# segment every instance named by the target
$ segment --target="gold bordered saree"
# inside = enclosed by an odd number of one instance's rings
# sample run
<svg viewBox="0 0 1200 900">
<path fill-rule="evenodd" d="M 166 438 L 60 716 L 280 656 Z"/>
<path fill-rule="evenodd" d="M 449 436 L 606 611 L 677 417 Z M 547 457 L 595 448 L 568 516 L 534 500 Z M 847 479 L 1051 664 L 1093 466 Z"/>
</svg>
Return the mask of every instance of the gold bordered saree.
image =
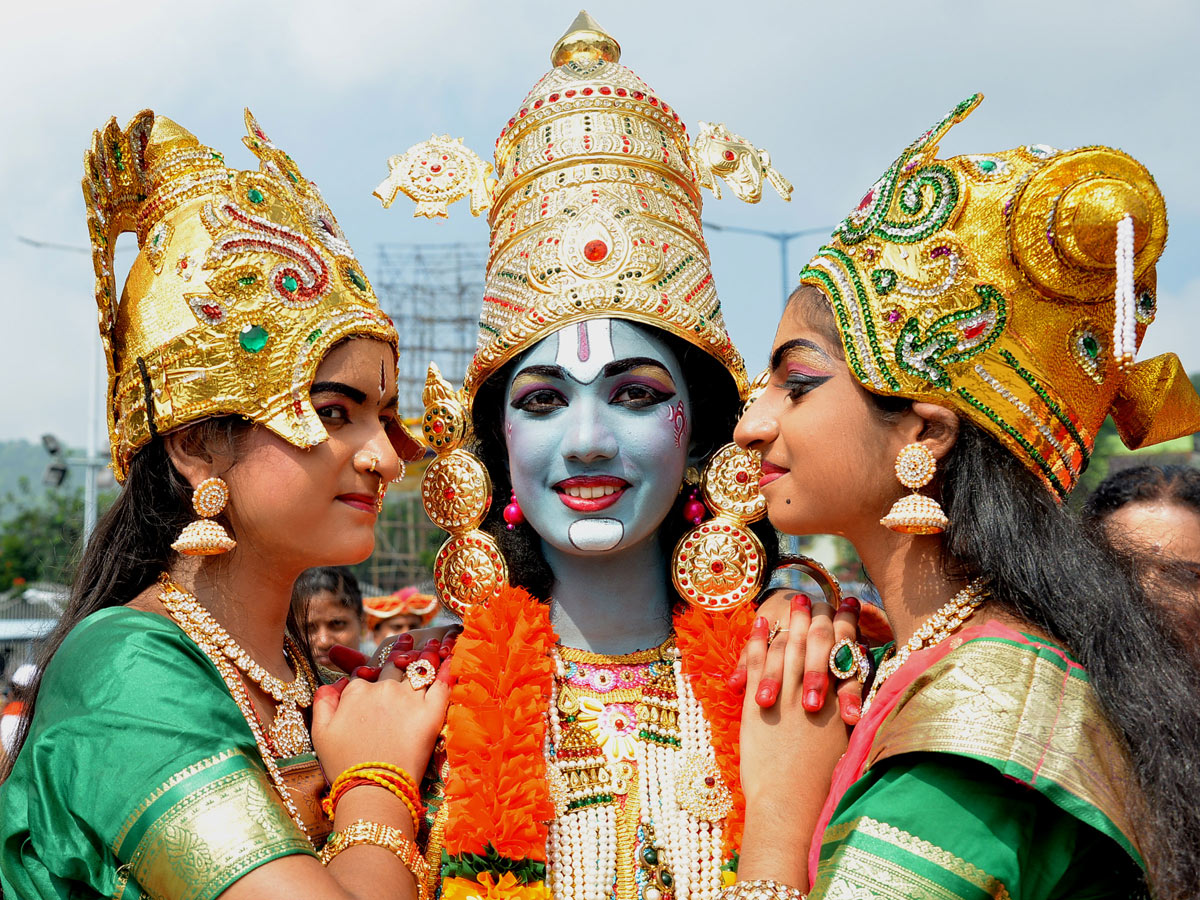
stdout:
<svg viewBox="0 0 1200 900">
<path fill-rule="evenodd" d="M 46 672 L 28 739 L 8 780 L 0 788 L 0 881 L 6 896 L 23 899 L 96 897 L 210 900 L 257 866 L 288 854 L 313 854 L 313 843 L 294 823 L 268 779 L 251 731 L 213 664 L 173 622 L 161 616 L 120 607 L 92 614 L 71 632 Z M 321 819 L 317 797 L 325 782 L 311 754 L 279 763 L 308 832 L 319 837 Z"/>
<path fill-rule="evenodd" d="M 810 853 L 811 898 L 931 898 L 935 900 L 1035 897 L 1130 897 L 1141 884 L 1143 863 L 1128 816 L 1127 795 L 1137 790 L 1120 744 L 1103 717 L 1085 670 L 1060 648 L 988 620 L 936 646 L 917 653 L 882 686 L 837 769 Z"/>
</svg>

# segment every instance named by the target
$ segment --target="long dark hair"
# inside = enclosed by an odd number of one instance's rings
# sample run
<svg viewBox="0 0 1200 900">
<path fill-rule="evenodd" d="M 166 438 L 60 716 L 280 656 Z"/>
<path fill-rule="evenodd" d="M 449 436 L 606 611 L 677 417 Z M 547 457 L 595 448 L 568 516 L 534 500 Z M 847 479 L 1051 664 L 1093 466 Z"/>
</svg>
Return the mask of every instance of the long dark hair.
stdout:
<svg viewBox="0 0 1200 900">
<path fill-rule="evenodd" d="M 1193 897 L 1200 894 L 1200 772 L 1195 757 L 1200 745 L 1200 675 L 1192 657 L 1158 607 L 1146 601 L 1135 559 L 1109 546 L 1098 529 L 1084 525 L 1065 504 L 1060 504 L 1020 460 L 983 430 L 963 418 L 955 446 L 939 466 L 938 486 L 943 507 L 953 524 L 942 543 L 947 573 L 956 578 L 989 577 L 989 601 L 1016 614 L 1067 647 L 1086 669 L 1106 717 L 1125 746 L 1141 795 L 1130 799 L 1129 811 L 1138 825 L 1149 870 L 1148 879 L 1156 899 Z M 794 294 L 804 320 L 842 350 L 830 305 L 818 291 L 801 289 Z M 889 419 L 912 404 L 907 399 L 870 394 L 881 416 Z"/>
<path fill-rule="evenodd" d="M 25 740 L 45 671 L 69 632 L 87 616 L 104 609 L 127 604 L 155 582 L 159 574 L 167 570 L 175 552 L 169 545 L 195 516 L 191 503 L 192 488 L 171 463 L 162 437 L 156 436 L 132 458 L 123 490 L 99 521 L 82 554 L 71 589 L 68 605 L 58 623 L 40 647 L 37 660 L 38 673 L 19 726 L 14 752 L 0 764 L 0 782 L 7 778 Z M 188 428 L 183 438 L 189 451 L 204 453 L 218 450 L 236 459 L 239 438 L 253 426 L 236 415 L 204 419 Z M 301 647 L 313 671 L 315 667 L 308 644 L 306 629 L 300 628 L 293 614 L 289 612 L 286 628 Z"/>
<path fill-rule="evenodd" d="M 504 430 L 505 388 L 516 359 L 490 377 L 479 389 L 473 407 L 472 422 L 475 439 L 474 451 L 487 468 L 493 483 L 493 502 L 481 528 L 497 540 L 509 565 L 511 583 L 526 589 L 535 597 L 549 598 L 553 584 L 553 574 L 541 552 L 539 539 L 530 528 L 507 529 L 502 514 L 512 492 Z M 702 466 L 711 454 L 732 439 L 733 428 L 741 412 L 741 403 L 733 377 L 718 361 L 695 345 L 655 328 L 653 335 L 666 343 L 675 355 L 685 378 L 694 411 L 703 404 L 702 414 L 693 414 L 693 443 Z M 659 541 L 668 559 L 678 540 L 690 526 L 683 517 L 682 509 L 688 498 L 686 492 L 681 492 L 659 529 Z M 762 542 L 767 554 L 766 570 L 771 571 L 778 557 L 778 537 L 765 519 L 751 526 Z"/>
</svg>

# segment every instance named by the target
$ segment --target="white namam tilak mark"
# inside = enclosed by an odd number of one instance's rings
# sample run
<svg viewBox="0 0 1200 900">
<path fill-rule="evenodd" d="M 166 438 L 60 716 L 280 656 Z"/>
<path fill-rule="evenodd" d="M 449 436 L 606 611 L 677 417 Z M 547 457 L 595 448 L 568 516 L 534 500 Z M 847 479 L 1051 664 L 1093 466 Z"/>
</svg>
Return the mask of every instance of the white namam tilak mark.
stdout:
<svg viewBox="0 0 1200 900">
<path fill-rule="evenodd" d="M 608 551 L 616 547 L 624 537 L 624 526 L 619 520 L 612 518 L 579 519 L 568 527 L 568 537 L 572 545 L 580 550 L 598 552 Z"/>
<path fill-rule="evenodd" d="M 574 379 L 583 384 L 588 384 L 598 376 L 605 365 L 613 361 L 615 357 L 611 333 L 611 319 L 593 319 L 566 326 L 556 332 L 557 341 L 556 364 L 561 367 Z"/>
</svg>

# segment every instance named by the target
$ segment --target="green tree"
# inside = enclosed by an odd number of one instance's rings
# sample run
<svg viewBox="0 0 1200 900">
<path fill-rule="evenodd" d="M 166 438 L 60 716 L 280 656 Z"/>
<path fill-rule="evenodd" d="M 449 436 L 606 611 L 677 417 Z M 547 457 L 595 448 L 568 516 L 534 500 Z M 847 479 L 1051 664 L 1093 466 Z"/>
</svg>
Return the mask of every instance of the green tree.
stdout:
<svg viewBox="0 0 1200 900">
<path fill-rule="evenodd" d="M 71 580 L 77 560 L 83 525 L 83 488 L 72 490 L 47 490 L 40 497 L 33 491 L 27 478 L 21 478 L 16 492 L 9 492 L 0 503 L 8 511 L 17 510 L 0 525 L 0 592 L 26 582 L 47 581 L 63 583 Z"/>
</svg>

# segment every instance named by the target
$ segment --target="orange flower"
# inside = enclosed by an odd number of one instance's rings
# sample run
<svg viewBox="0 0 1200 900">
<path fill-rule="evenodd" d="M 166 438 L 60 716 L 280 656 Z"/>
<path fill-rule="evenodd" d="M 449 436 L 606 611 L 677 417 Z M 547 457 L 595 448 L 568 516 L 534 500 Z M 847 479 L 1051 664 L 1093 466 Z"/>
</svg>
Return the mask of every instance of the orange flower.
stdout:
<svg viewBox="0 0 1200 900">
<path fill-rule="evenodd" d="M 448 854 L 485 854 L 489 843 L 502 857 L 545 861 L 547 826 L 554 813 L 545 774 L 544 744 L 546 715 L 554 671 L 551 652 L 556 640 L 550 624 L 548 608 L 521 589 L 508 587 L 487 607 L 473 609 L 466 618 L 451 660 L 456 679 L 447 716 L 447 756 L 451 771 L 445 786 L 449 812 L 444 845 Z"/>
<path fill-rule="evenodd" d="M 744 604 L 730 612 L 714 614 L 692 605 L 675 617 L 676 642 L 682 658 L 683 671 L 704 711 L 711 728 L 715 756 L 723 779 L 733 796 L 733 806 L 723 830 L 725 855 L 730 857 L 740 846 L 744 826 L 745 800 L 741 790 L 738 753 L 742 704 L 742 696 L 728 688 L 727 681 L 748 638 L 756 613 L 753 604 Z"/>
<path fill-rule="evenodd" d="M 522 884 L 510 873 L 506 873 L 497 880 L 492 873 L 480 873 L 477 881 L 459 877 L 442 880 L 442 900 L 551 900 L 551 895 L 544 882 L 532 882 L 528 884 Z"/>
</svg>

